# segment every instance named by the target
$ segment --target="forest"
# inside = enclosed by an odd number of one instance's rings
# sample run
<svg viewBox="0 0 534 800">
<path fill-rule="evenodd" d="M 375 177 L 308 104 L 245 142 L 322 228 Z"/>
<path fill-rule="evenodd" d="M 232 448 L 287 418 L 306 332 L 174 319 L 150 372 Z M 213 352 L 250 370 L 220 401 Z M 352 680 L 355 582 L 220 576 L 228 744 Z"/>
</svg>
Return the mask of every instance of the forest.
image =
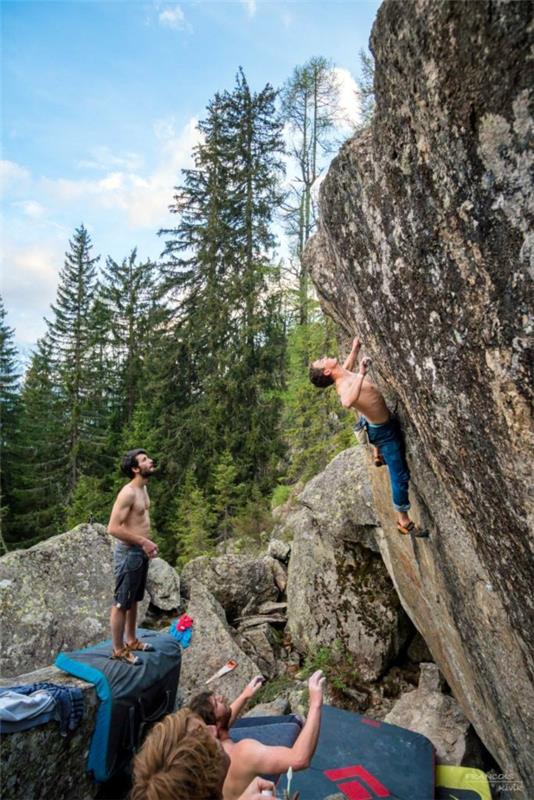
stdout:
<svg viewBox="0 0 534 800">
<path fill-rule="evenodd" d="M 46 320 L 46 330 L 23 370 L 6 308 L 0 304 L 1 468 L 2 547 L 6 550 L 27 547 L 89 520 L 106 525 L 115 494 L 126 479 L 120 472 L 121 455 L 129 448 L 144 447 L 158 462 L 158 473 L 150 484 L 152 522 L 162 556 L 178 566 L 196 555 L 211 553 L 220 541 L 255 542 L 272 524 L 271 511 L 352 441 L 351 419 L 330 392 L 319 392 L 308 382 L 309 359 L 337 351 L 336 330 L 317 305 L 303 253 L 314 228 L 317 190 L 330 158 L 339 145 L 339 97 L 334 66 L 319 56 L 298 67 L 279 91 L 268 85 L 254 92 L 240 69 L 233 88 L 216 94 L 206 106 L 191 169 L 183 170 L 170 200 L 168 225 L 155 233 L 161 239 L 161 255 L 157 262 L 139 260 L 135 247 L 119 261 L 102 257 L 83 223 L 72 233 L 59 274 L 57 295 Z M 370 59 L 361 53 L 363 79 L 360 85 L 363 124 L 372 112 Z"/>
</svg>

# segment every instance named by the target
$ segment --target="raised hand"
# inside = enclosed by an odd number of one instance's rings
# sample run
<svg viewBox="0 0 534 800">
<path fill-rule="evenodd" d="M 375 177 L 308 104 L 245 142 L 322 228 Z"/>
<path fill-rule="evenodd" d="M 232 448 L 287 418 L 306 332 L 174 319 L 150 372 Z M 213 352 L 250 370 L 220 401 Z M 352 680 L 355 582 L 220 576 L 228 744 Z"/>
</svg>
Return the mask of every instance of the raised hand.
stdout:
<svg viewBox="0 0 534 800">
<path fill-rule="evenodd" d="M 322 706 L 323 702 L 323 696 L 325 679 L 322 670 L 317 670 L 309 679 L 308 684 L 310 707 L 313 705 L 318 706 Z"/>
<path fill-rule="evenodd" d="M 256 692 L 260 689 L 264 682 L 263 676 L 259 675 L 253 678 L 245 688 L 244 693 L 248 699 L 249 698 L 253 697 Z"/>
<path fill-rule="evenodd" d="M 367 357 L 365 357 L 361 360 L 359 370 L 360 374 L 365 375 L 368 371 L 369 367 L 371 366 L 372 362 L 371 358 Z"/>
</svg>

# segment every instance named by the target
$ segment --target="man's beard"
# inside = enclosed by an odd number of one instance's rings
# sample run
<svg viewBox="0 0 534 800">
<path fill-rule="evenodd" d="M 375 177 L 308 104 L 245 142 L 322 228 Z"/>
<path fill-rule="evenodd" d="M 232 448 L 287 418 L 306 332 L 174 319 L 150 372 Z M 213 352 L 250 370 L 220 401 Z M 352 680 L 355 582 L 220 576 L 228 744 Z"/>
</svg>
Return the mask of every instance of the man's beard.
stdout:
<svg viewBox="0 0 534 800">
<path fill-rule="evenodd" d="M 155 465 L 154 467 L 141 469 L 140 472 L 140 476 L 145 479 L 147 479 L 153 476 L 156 470 L 156 469 Z"/>
<path fill-rule="evenodd" d="M 217 721 L 217 725 L 223 730 L 228 731 L 232 714 L 231 710 L 228 706 L 224 712 Z"/>
</svg>

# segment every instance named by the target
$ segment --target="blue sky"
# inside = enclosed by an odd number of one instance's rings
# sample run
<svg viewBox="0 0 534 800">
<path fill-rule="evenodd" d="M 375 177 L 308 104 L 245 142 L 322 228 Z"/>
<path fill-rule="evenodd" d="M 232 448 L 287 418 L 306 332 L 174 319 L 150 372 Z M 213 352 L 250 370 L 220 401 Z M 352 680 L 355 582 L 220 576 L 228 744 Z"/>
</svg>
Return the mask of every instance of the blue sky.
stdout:
<svg viewBox="0 0 534 800">
<path fill-rule="evenodd" d="M 157 258 L 162 249 L 156 230 L 169 224 L 168 206 L 182 167 L 187 166 L 196 137 L 195 125 L 216 90 L 232 89 L 237 68 L 242 65 L 251 87 L 259 90 L 267 82 L 280 87 L 296 67 L 315 55 L 324 55 L 337 65 L 347 114 L 357 115 L 353 78 L 359 73 L 358 51 L 366 46 L 379 3 L 372 0 L 351 0 L 344 2 L 269 2 L 262 0 L 169 3 L 87 0 L 83 2 L 28 2 L 1 2 L 2 22 L 2 294 L 21 354 L 26 354 L 44 330 L 43 318 L 55 296 L 58 275 L 71 234 L 82 221 L 90 229 L 95 253 L 121 260 L 136 245 L 141 258 Z"/>
</svg>

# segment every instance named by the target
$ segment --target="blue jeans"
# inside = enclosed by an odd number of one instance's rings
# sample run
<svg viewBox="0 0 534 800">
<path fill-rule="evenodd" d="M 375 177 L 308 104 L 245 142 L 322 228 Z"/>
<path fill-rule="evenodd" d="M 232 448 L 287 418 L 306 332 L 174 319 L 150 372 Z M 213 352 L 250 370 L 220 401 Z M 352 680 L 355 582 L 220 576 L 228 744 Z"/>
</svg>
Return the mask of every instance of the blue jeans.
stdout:
<svg viewBox="0 0 534 800">
<path fill-rule="evenodd" d="M 389 472 L 392 496 L 394 508 L 399 512 L 407 512 L 410 507 L 408 491 L 410 474 L 405 455 L 403 438 L 399 423 L 396 418 L 392 418 L 387 422 L 377 426 L 368 422 L 367 426 L 369 442 L 376 447 L 378 447 Z"/>
</svg>

